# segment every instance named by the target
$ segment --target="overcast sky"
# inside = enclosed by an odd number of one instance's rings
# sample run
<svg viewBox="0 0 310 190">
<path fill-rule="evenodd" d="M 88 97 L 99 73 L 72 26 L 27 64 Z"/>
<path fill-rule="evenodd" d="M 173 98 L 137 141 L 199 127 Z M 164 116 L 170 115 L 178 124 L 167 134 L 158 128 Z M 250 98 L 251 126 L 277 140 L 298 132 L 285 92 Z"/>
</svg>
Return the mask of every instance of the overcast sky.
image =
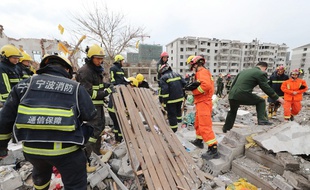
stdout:
<svg viewBox="0 0 310 190">
<path fill-rule="evenodd" d="M 70 41 L 72 35 L 69 30 L 65 30 L 64 36 L 60 34 L 57 28 L 59 23 L 65 28 L 72 28 L 72 14 L 84 14 L 84 6 L 92 6 L 94 2 L 103 2 L 114 12 L 121 12 L 125 17 L 127 22 L 131 25 L 138 27 L 144 27 L 146 33 L 152 38 L 145 38 L 143 43 L 152 44 L 159 44 L 164 46 L 179 37 L 191 36 L 235 40 L 239 40 L 243 42 L 250 42 L 254 39 L 267 43 L 287 44 L 291 49 L 310 43 L 310 1 L 308 0 L 151 0 L 89 0 L 85 1 L 77 0 L 26 0 L 3 0 L 0 5 L 0 23 L 4 28 L 4 32 L 8 37 L 17 38 L 40 38 L 57 39 Z"/>
</svg>

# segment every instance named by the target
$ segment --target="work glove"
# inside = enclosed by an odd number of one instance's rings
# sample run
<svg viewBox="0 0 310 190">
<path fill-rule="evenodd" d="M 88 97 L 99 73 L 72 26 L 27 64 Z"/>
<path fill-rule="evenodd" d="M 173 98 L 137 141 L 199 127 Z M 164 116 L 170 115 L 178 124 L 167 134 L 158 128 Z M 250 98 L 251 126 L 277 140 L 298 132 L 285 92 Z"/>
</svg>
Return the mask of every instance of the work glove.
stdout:
<svg viewBox="0 0 310 190">
<path fill-rule="evenodd" d="M 8 149 L 4 148 L 0 148 L 0 159 L 5 158 L 8 154 Z"/>
<path fill-rule="evenodd" d="M 305 89 L 307 87 L 303 85 L 301 85 L 299 89 L 302 90 L 300 89 Z"/>
<path fill-rule="evenodd" d="M 196 81 L 193 82 L 185 85 L 184 90 L 187 91 L 191 91 L 195 89 L 197 89 L 200 84 L 200 82 Z"/>
</svg>

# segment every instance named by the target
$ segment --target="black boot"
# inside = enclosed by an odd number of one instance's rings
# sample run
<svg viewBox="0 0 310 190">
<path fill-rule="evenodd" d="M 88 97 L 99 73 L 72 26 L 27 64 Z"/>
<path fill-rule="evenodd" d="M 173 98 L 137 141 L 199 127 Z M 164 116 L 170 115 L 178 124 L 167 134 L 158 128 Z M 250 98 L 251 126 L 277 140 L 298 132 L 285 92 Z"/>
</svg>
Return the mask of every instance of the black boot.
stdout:
<svg viewBox="0 0 310 190">
<path fill-rule="evenodd" d="M 202 139 L 196 139 L 193 141 L 189 141 L 197 147 L 201 149 L 203 149 L 204 148 L 203 141 Z"/>
<path fill-rule="evenodd" d="M 294 121 L 294 116 L 292 114 L 289 120 L 291 121 Z"/>
<path fill-rule="evenodd" d="M 220 157 L 218 153 L 217 146 L 217 144 L 215 144 L 213 145 L 208 147 L 208 151 L 200 156 L 203 157 L 201 158 L 208 160 L 214 159 L 218 159 Z"/>
</svg>

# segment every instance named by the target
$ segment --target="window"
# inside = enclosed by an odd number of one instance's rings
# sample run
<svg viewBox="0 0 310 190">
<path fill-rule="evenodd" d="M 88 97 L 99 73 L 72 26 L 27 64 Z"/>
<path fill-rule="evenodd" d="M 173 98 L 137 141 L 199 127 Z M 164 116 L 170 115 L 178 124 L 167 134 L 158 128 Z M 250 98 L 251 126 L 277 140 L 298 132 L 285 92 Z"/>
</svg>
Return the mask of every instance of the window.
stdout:
<svg viewBox="0 0 310 190">
<path fill-rule="evenodd" d="M 215 70 L 214 68 L 213 73 L 216 73 L 216 69 Z"/>
<path fill-rule="evenodd" d="M 180 59 L 183 59 L 184 56 L 182 55 L 180 55 Z"/>
<path fill-rule="evenodd" d="M 217 66 L 217 63 L 214 63 L 214 66 Z"/>
<path fill-rule="evenodd" d="M 215 53 L 219 52 L 217 51 L 219 50 L 215 50 Z"/>
<path fill-rule="evenodd" d="M 183 66 L 184 63 L 182 62 L 180 62 L 180 66 Z"/>
<path fill-rule="evenodd" d="M 180 44 L 184 44 L 184 41 L 182 40 L 181 39 Z"/>
<path fill-rule="evenodd" d="M 171 67 L 173 67 L 173 63 L 171 63 Z"/>
<path fill-rule="evenodd" d="M 171 57 L 171 60 L 173 60 L 173 57 Z"/>
<path fill-rule="evenodd" d="M 210 42 L 208 42 L 207 45 L 210 46 Z"/>
<path fill-rule="evenodd" d="M 183 71 L 183 69 L 180 69 L 180 73 L 184 72 Z"/>
<path fill-rule="evenodd" d="M 210 53 L 210 49 L 209 50 L 208 48 L 207 53 Z"/>
<path fill-rule="evenodd" d="M 180 51 L 183 52 L 185 50 L 182 48 L 180 48 Z"/>
<path fill-rule="evenodd" d="M 215 43 L 215 47 L 219 46 L 218 45 L 218 43 Z"/>
<path fill-rule="evenodd" d="M 171 50 L 171 54 L 173 54 L 173 50 Z"/>
<path fill-rule="evenodd" d="M 303 51 L 307 51 L 307 48 L 304 48 Z"/>
</svg>

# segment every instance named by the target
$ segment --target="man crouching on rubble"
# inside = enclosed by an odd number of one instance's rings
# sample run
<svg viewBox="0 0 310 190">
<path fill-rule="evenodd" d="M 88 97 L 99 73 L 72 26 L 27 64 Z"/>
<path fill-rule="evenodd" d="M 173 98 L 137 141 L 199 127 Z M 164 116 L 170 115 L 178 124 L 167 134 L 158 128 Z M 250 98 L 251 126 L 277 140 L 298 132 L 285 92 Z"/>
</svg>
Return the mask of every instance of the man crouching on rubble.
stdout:
<svg viewBox="0 0 310 190">
<path fill-rule="evenodd" d="M 277 94 L 269 85 L 266 71 L 268 66 L 267 62 L 260 62 L 253 68 L 242 71 L 237 75 L 232 84 L 228 99 L 229 99 L 230 110 L 229 111 L 226 118 L 225 123 L 222 129 L 225 134 L 228 131 L 233 127 L 239 106 L 242 105 L 255 105 L 257 113 L 258 125 L 272 125 L 272 123 L 268 121 L 266 109 L 266 102 L 263 98 L 256 95 L 252 93 L 253 89 L 258 85 L 270 98 L 283 104 L 284 100 L 280 97 Z"/>
<path fill-rule="evenodd" d="M 45 190 L 49 189 L 53 165 L 59 170 L 66 190 L 87 190 L 86 157 L 81 148 L 86 141 L 84 135 L 84 131 L 90 131 L 90 126 L 82 125 L 84 121 L 91 120 L 96 114 L 96 110 L 87 91 L 75 81 L 71 80 L 72 76 L 72 68 L 71 63 L 67 58 L 56 55 L 48 55 L 43 58 L 37 74 L 20 82 L 14 86 L 0 114 L 0 158 L 7 156 L 7 146 L 11 138 L 12 132 L 17 141 L 22 141 L 24 157 L 28 161 L 33 165 L 33 171 L 32 176 L 35 189 Z"/>
</svg>

